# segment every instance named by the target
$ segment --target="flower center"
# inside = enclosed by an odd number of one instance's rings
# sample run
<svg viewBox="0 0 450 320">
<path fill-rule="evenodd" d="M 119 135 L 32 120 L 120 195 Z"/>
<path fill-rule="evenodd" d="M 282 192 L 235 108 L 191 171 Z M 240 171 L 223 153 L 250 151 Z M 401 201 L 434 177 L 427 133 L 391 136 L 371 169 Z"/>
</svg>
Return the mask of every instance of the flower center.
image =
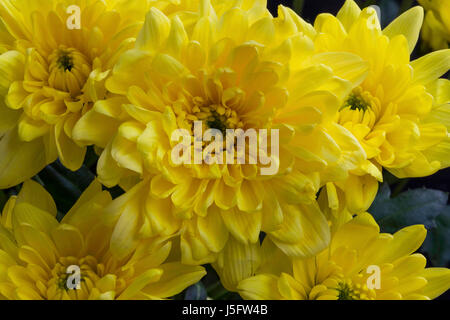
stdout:
<svg viewBox="0 0 450 320">
<path fill-rule="evenodd" d="M 65 71 L 71 71 L 74 66 L 73 59 L 73 58 L 68 51 L 62 51 L 61 50 L 60 55 L 57 61 L 58 65 L 59 68 L 64 70 Z"/>
<path fill-rule="evenodd" d="M 341 282 L 340 284 L 339 282 L 338 293 L 338 300 L 359 300 L 359 298 L 355 293 L 353 289 L 347 283 L 343 282 Z"/>
<path fill-rule="evenodd" d="M 204 106 L 203 102 L 197 99 L 197 104 L 192 108 L 193 117 L 196 118 L 196 121 L 202 121 L 205 128 L 208 129 L 216 129 L 221 131 L 225 135 L 227 129 L 233 129 L 242 128 L 243 124 L 240 120 L 235 111 L 228 107 L 216 104 L 212 104 L 208 106 Z"/>
<path fill-rule="evenodd" d="M 49 282 L 49 287 L 55 286 L 56 288 L 53 294 L 60 295 L 66 293 L 72 298 L 89 295 L 90 290 L 95 282 L 101 278 L 104 270 L 103 265 L 98 265 L 97 261 L 92 255 L 81 259 L 73 257 L 68 257 L 60 258 L 51 272 L 51 276 Z M 48 297 L 51 299 L 56 297 Z"/>
<path fill-rule="evenodd" d="M 338 293 L 338 300 L 370 300 L 376 298 L 376 293 L 374 289 L 369 289 L 366 283 L 367 278 L 360 273 L 350 279 L 344 279 L 339 282 L 336 289 Z"/>
<path fill-rule="evenodd" d="M 49 86 L 58 90 L 69 92 L 73 98 L 76 98 L 80 93 L 91 71 L 91 67 L 87 57 L 80 52 L 73 48 L 68 48 L 64 46 L 61 46 L 55 50 L 49 57 L 50 66 L 49 71 Z"/>
<path fill-rule="evenodd" d="M 371 129 L 374 127 L 381 115 L 381 104 L 379 99 L 373 96 L 368 91 L 364 91 L 361 87 L 356 87 L 349 96 L 340 110 L 339 115 L 339 123 L 349 129 L 356 124 L 361 124 Z"/>
<path fill-rule="evenodd" d="M 343 107 L 344 108 L 350 108 L 350 110 L 356 110 L 365 111 L 370 107 L 368 103 L 359 95 L 352 93 L 348 98 L 345 103 Z"/>
</svg>

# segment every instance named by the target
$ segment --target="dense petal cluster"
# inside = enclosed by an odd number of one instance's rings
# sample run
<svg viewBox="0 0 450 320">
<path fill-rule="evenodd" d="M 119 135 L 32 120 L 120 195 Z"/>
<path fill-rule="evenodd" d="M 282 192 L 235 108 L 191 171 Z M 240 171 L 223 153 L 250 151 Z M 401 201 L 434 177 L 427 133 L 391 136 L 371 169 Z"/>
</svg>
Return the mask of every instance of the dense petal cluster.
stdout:
<svg viewBox="0 0 450 320">
<path fill-rule="evenodd" d="M 0 2 L 0 14 L 2 18 L 0 45 L 2 54 L 0 58 L 0 91 L 4 98 L 0 106 L 2 114 L 0 118 L 0 152 L 4 155 L 0 160 L 0 187 L 7 188 L 18 184 L 38 173 L 44 167 L 58 158 L 68 169 L 78 170 L 85 158 L 86 148 L 73 142 L 72 131 L 75 124 L 82 115 L 92 108 L 92 103 L 105 97 L 104 80 L 120 54 L 133 46 L 136 37 L 142 25 L 147 10 L 154 4 L 169 13 L 187 8 L 195 3 L 191 1 L 176 5 L 169 1 L 151 1 L 101 0 L 73 1 L 69 0 L 21 1 L 4 0 Z"/>
<path fill-rule="evenodd" d="M 417 6 L 402 14 L 383 30 L 375 7 L 360 8 L 353 0 L 347 0 L 337 15 L 320 14 L 312 26 L 287 7 L 279 6 L 277 17 L 270 13 L 264 0 L 0 0 L 0 187 L 12 194 L 0 218 L 0 299 L 167 299 L 204 277 L 203 264 L 212 264 L 225 287 L 248 299 L 433 299 L 450 288 L 450 269 L 425 267 L 426 259 L 417 252 L 427 233 L 421 225 L 407 227 L 392 235 L 379 232 L 380 228 L 367 211 L 373 202 L 385 170 L 400 179 L 429 176 L 450 166 L 450 81 L 442 78 L 450 69 L 449 31 L 450 1 L 419 0 L 427 11 L 422 35 L 436 51 L 412 61 L 411 56 L 419 38 L 424 18 L 424 8 Z M 55 160 L 74 172 L 83 165 L 88 146 L 98 155 L 96 179 L 68 213 L 58 212 L 54 200 L 38 182 L 45 185 L 38 173 Z M 103 187 L 124 191 L 115 200 Z M 79 270 L 77 288 L 72 288 L 74 271 Z"/>
<path fill-rule="evenodd" d="M 426 268 L 426 258 L 422 255 L 414 252 L 420 247 L 426 236 L 425 227 L 417 225 L 405 228 L 392 235 L 381 233 L 377 224 L 369 214 L 363 213 L 342 226 L 333 236 L 329 247 L 318 255 L 305 259 L 290 260 L 266 238 L 262 245 L 246 250 L 238 245 L 225 257 L 227 264 L 226 268 L 216 267 L 224 283 L 230 290 L 238 291 L 244 299 L 286 300 L 401 300 L 434 299 L 450 288 L 450 270 L 445 268 Z M 252 256 L 253 260 L 244 260 Z M 372 276 L 378 276 L 377 280 Z"/>
<path fill-rule="evenodd" d="M 74 135 L 78 140 L 104 147 L 98 166 L 99 179 L 108 186 L 121 185 L 126 189 L 142 179 L 119 203 L 124 212 L 119 221 L 118 254 L 126 254 L 138 234 L 143 237 L 180 231 L 183 261 L 191 263 L 211 263 L 226 244 L 229 234 L 243 243 L 257 243 L 261 231 L 267 232 L 282 249 L 295 256 L 306 256 L 322 250 L 329 239 L 327 223 L 315 203 L 316 194 L 326 180 L 346 178 L 348 170 L 356 169 L 365 158 L 365 152 L 348 130 L 333 121 L 344 97 L 363 80 L 368 66 L 359 57 L 348 53 L 333 53 L 315 54 L 314 45 L 308 34 L 314 30 L 288 8 L 280 7 L 278 18 L 273 18 L 258 1 L 249 11 L 236 7 L 221 11 L 204 1 L 194 25 L 188 24 L 177 17 L 170 18 L 155 8 L 150 10 L 134 49 L 123 54 L 105 83 L 111 98 L 97 102 L 92 110 L 85 114 L 75 126 Z M 279 148 L 279 154 L 269 154 L 278 169 L 269 175 L 260 174 L 267 167 L 258 162 L 239 163 L 235 152 L 231 162 L 197 163 L 175 163 L 172 151 L 178 142 L 171 139 L 177 129 L 187 130 L 190 141 L 187 149 L 196 149 L 195 122 L 202 122 L 201 129 L 256 131 L 267 130 L 267 146 Z M 99 139 L 98 131 L 106 132 L 111 127 L 117 128 L 113 139 Z M 210 145 L 200 143 L 200 153 L 205 154 Z M 251 144 L 259 144 L 264 137 L 259 134 Z M 251 159 L 250 151 L 244 149 L 244 158 Z M 273 138 L 273 130 L 278 131 L 277 140 Z M 344 73 L 349 79 L 341 79 Z M 137 222 L 131 226 L 129 220 Z"/>
<path fill-rule="evenodd" d="M 60 223 L 56 219 L 56 207 L 50 195 L 37 182 L 27 181 L 17 197 L 11 197 L 2 214 L 0 229 L 0 297 L 8 299 L 38 300 L 45 299 L 51 300 L 122 299 L 161 299 L 171 297 L 200 280 L 205 274 L 203 267 L 185 266 L 168 258 L 171 251 L 171 241 L 167 239 L 149 239 L 140 243 L 132 253 L 123 259 L 114 258 L 109 249 L 112 229 L 104 224 L 104 206 L 112 200 L 110 194 L 102 189 L 98 182 L 94 182 L 85 192 L 80 199 Z M 79 270 L 79 289 L 70 288 L 71 266 L 77 266 Z"/>
<path fill-rule="evenodd" d="M 449 166 L 448 154 L 450 139 L 449 133 L 450 113 L 448 96 L 443 98 L 442 93 L 448 90 L 449 80 L 438 79 L 450 69 L 450 50 L 437 51 L 411 62 L 410 55 L 416 44 L 423 18 L 423 9 L 419 7 L 412 8 L 394 21 L 382 31 L 375 9 L 369 7 L 361 11 L 353 1 L 347 1 L 336 17 L 329 14 L 322 14 L 317 17 L 315 24 L 317 35 L 315 39 L 316 49 L 322 52 L 344 51 L 356 54 L 369 64 L 369 70 L 367 76 L 362 83 L 354 88 L 340 108 L 337 122 L 349 130 L 361 144 L 365 151 L 368 159 L 344 181 L 326 187 L 327 196 L 335 199 L 332 204 L 336 207 L 340 193 L 346 189 L 347 197 L 351 199 L 347 204 L 349 211 L 356 213 L 367 210 L 375 197 L 383 168 L 400 178 L 427 176 Z"/>
<path fill-rule="evenodd" d="M 444 49 L 449 47 L 450 37 L 450 3 L 445 0 L 419 0 L 419 3 L 427 10 L 424 25 L 422 31 L 422 36 L 429 46 L 435 50 Z"/>
</svg>

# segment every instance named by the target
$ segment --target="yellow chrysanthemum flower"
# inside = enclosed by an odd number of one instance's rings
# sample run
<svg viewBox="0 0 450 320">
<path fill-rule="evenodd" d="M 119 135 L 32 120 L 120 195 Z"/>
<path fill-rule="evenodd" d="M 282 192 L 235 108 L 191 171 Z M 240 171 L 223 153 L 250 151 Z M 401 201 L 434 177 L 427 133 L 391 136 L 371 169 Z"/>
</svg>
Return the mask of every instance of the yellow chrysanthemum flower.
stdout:
<svg viewBox="0 0 450 320">
<path fill-rule="evenodd" d="M 109 187 L 118 184 L 131 191 L 115 202 L 112 217 L 118 219 L 115 252 L 120 256 L 126 254 L 140 237 L 180 232 L 183 261 L 187 263 L 207 263 L 213 261 L 226 244 L 230 236 L 244 243 L 257 243 L 262 229 L 286 252 L 295 256 L 308 256 L 325 248 L 329 240 L 328 226 L 314 199 L 324 179 L 346 179 L 348 170 L 355 169 L 365 158 L 365 152 L 349 131 L 333 122 L 344 96 L 365 77 L 367 66 L 358 56 L 346 53 L 329 53 L 314 55 L 313 28 L 302 20 L 290 9 L 280 7 L 278 18 L 273 18 L 267 11 L 265 1 L 248 1 L 247 7 L 218 8 L 209 1 L 202 1 L 194 23 L 185 23 L 176 16 L 171 19 L 155 8 L 150 10 L 134 49 L 123 54 L 105 84 L 112 97 L 96 103 L 93 109 L 82 117 L 75 127 L 74 134 L 77 140 L 104 148 L 99 162 L 98 173 L 102 182 Z M 261 175 L 267 163 L 181 164 L 173 162 L 172 152 L 177 143 L 170 138 L 176 129 L 188 130 L 189 149 L 194 148 L 195 121 L 202 121 L 202 130 L 216 129 L 220 132 L 231 129 L 253 130 L 268 129 L 268 146 L 279 146 L 279 155 L 269 155 L 279 171 L 271 175 Z M 111 139 L 98 134 L 117 127 L 117 134 Z M 279 130 L 279 141 L 271 139 L 274 129 Z M 211 144 L 200 144 L 200 153 L 205 152 Z M 257 144 L 263 138 L 260 134 L 252 143 Z M 251 152 L 245 149 L 246 160 Z M 340 74 L 351 81 L 342 80 Z"/>
<path fill-rule="evenodd" d="M 92 183 L 60 223 L 56 219 L 56 207 L 50 195 L 37 182 L 27 181 L 18 196 L 10 198 L 3 211 L 0 222 L 0 298 L 30 300 L 53 299 L 160 299 L 172 297 L 189 286 L 199 281 L 205 274 L 203 267 L 185 266 L 178 262 L 167 262 L 171 249 L 171 242 L 163 239 L 149 239 L 140 243 L 132 253 L 123 259 L 116 259 L 110 252 L 111 228 L 104 225 L 104 206 L 111 202 L 111 195 L 102 189 L 101 185 L 97 182 Z M 78 280 L 70 278 L 73 273 L 72 268 L 78 268 Z"/>
<path fill-rule="evenodd" d="M 92 107 L 92 103 L 105 97 L 103 82 L 109 70 L 123 51 L 131 48 L 141 27 L 148 9 L 153 5 L 170 14 L 187 8 L 197 1 L 187 1 L 175 2 L 171 0 L 157 1 L 145 0 L 139 1 L 117 0 L 47 0 L 43 1 L 13 0 L 0 1 L 0 46 L 2 54 L 0 58 L 0 93 L 2 100 L 0 107 L 0 188 L 7 188 L 18 184 L 38 173 L 43 167 L 59 158 L 66 167 L 72 170 L 77 170 L 83 162 L 86 148 L 78 145 L 72 140 L 72 128 L 79 118 Z"/>
<path fill-rule="evenodd" d="M 448 48 L 450 41 L 450 2 L 446 0 L 417 0 L 427 11 L 424 24 L 422 31 L 422 36 L 432 49 L 436 50 Z"/>
<path fill-rule="evenodd" d="M 370 7 L 361 11 L 353 0 L 348 0 L 335 18 L 329 14 L 319 15 L 315 23 L 317 34 L 315 41 L 316 49 L 320 52 L 346 51 L 357 55 L 369 63 L 369 72 L 364 81 L 353 90 L 341 107 L 337 121 L 354 135 L 362 145 L 369 159 L 344 182 L 327 185 L 326 191 L 333 209 L 337 208 L 343 190 L 350 200 L 347 204 L 351 212 L 362 212 L 368 209 L 376 194 L 378 186 L 378 181 L 382 181 L 382 168 L 386 169 L 399 178 L 427 176 L 449 166 L 450 150 L 450 137 L 448 133 L 450 126 L 449 86 L 447 80 L 437 79 L 450 69 L 450 50 L 436 51 L 410 63 L 410 53 L 416 45 L 423 19 L 423 9 L 419 7 L 412 8 L 396 19 L 386 29 L 381 30 L 376 11 Z M 432 96 L 437 91 L 441 97 Z"/>
<path fill-rule="evenodd" d="M 244 299 L 286 300 L 361 300 L 434 299 L 450 288 L 450 270 L 445 268 L 426 268 L 426 258 L 422 255 L 414 252 L 420 247 L 426 236 L 426 229 L 420 225 L 405 228 L 392 235 L 381 233 L 378 226 L 370 214 L 363 213 L 342 226 L 333 236 L 329 248 L 311 258 L 289 260 L 270 240 L 265 239 L 261 247 L 257 245 L 251 248 L 236 244 L 231 252 L 224 256 L 221 265 L 216 265 L 223 284 L 230 290 L 238 291 Z"/>
</svg>

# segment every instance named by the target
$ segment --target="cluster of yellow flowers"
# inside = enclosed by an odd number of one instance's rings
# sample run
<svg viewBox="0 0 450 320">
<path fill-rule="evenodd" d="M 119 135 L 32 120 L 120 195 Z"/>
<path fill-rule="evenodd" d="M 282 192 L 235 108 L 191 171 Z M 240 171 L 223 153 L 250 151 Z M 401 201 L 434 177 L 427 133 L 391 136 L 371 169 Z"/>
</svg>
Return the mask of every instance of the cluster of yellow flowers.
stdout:
<svg viewBox="0 0 450 320">
<path fill-rule="evenodd" d="M 424 39 L 432 49 L 436 50 L 449 48 L 450 39 L 450 2 L 446 0 L 418 0 L 420 4 L 424 6 L 427 11 L 422 33 Z"/>
<path fill-rule="evenodd" d="M 276 18 L 268 11 L 266 0 L 0 0 L 0 189 L 24 183 L 19 194 L 7 202 L 0 220 L 0 299 L 164 299 L 175 295 L 205 276 L 203 264 L 213 264 L 226 288 L 250 299 L 433 299 L 450 288 L 450 269 L 425 267 L 426 259 L 416 252 L 426 237 L 424 226 L 411 226 L 391 235 L 381 233 L 377 224 L 367 211 L 375 198 L 384 168 L 398 178 L 427 176 L 450 166 L 450 81 L 440 78 L 450 70 L 450 49 L 436 51 L 414 61 L 409 60 L 421 32 L 424 15 L 422 7 L 411 8 L 382 31 L 375 8 L 360 9 L 353 0 L 348 0 L 336 16 L 321 13 L 312 26 L 287 7 L 280 6 Z M 263 129 L 278 133 L 269 145 L 277 144 L 280 153 L 268 156 L 279 170 L 273 175 L 260 175 L 267 163 L 177 163 L 172 157 L 174 131 L 182 128 L 193 138 L 188 150 L 197 150 L 195 124 L 202 121 L 202 130 L 212 129 L 224 133 L 232 129 L 259 132 L 253 145 L 264 140 Z M 50 195 L 38 183 L 28 180 L 57 159 L 71 171 L 81 168 L 88 146 L 94 146 L 99 156 L 97 178 L 60 223 L 56 219 L 56 207 Z M 79 288 L 69 288 L 67 268 L 76 265 L 81 271 Z M 368 267 L 378 267 L 379 280 L 375 287 L 368 286 Z M 434 38 L 436 17 L 429 13 L 424 34 Z M 126 193 L 115 200 L 102 187 L 120 186 Z M 438 9 L 443 26 L 449 21 L 450 7 Z M 250 146 L 232 155 L 237 159 L 241 151 L 251 158 Z M 200 142 L 201 154 L 211 146 Z M 67 26 L 72 17 L 79 25 Z"/>
</svg>

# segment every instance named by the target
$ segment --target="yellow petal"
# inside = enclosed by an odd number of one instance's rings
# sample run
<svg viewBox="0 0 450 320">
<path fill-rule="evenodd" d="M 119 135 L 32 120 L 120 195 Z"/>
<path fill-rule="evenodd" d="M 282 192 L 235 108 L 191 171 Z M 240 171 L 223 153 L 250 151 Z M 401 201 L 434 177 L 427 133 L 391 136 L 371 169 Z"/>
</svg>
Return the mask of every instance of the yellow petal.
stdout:
<svg viewBox="0 0 450 320">
<path fill-rule="evenodd" d="M 30 225 L 23 224 L 14 228 L 15 235 L 21 245 L 25 245 L 35 249 L 38 253 L 44 260 L 50 266 L 56 264 L 57 251 L 55 246 L 53 242 L 47 233 L 42 232 L 30 226 Z"/>
<path fill-rule="evenodd" d="M 12 229 L 12 216 L 13 210 L 15 206 L 17 197 L 15 196 L 11 196 L 5 204 L 1 214 L 0 220 L 0 224 L 7 229 Z"/>
<path fill-rule="evenodd" d="M 222 284 L 227 290 L 236 292 L 239 282 L 254 275 L 260 266 L 261 254 L 259 244 L 244 244 L 231 237 L 224 249 L 220 254 L 217 262 L 212 265 L 218 273 Z"/>
<path fill-rule="evenodd" d="M 401 15 L 397 18 L 383 30 L 383 33 L 389 37 L 389 38 L 393 38 L 398 35 L 403 35 L 407 38 L 409 46 L 410 52 L 411 54 L 414 49 L 418 41 L 423 22 L 424 16 L 424 11 L 421 6 L 417 6 L 410 9 Z"/>
<path fill-rule="evenodd" d="M 423 225 L 416 225 L 404 228 L 397 232 L 393 235 L 394 239 L 390 242 L 389 246 L 385 249 L 381 259 L 384 262 L 392 262 L 399 258 L 409 255 L 417 250 L 422 244 L 426 237 L 427 231 Z"/>
<path fill-rule="evenodd" d="M 13 129 L 0 138 L 0 153 L 3 157 L 0 157 L 0 189 L 6 189 L 16 185 L 34 176 L 48 164 L 56 160 L 57 158 L 47 159 L 46 151 L 46 147 L 42 138 L 29 142 L 24 142 L 20 140 L 16 129 Z"/>
<path fill-rule="evenodd" d="M 293 257 L 308 257 L 316 254 L 328 246 L 330 241 L 330 230 L 327 221 L 317 205 L 282 205 L 284 220 L 279 230 L 269 233 L 270 239 L 286 254 Z"/>
<path fill-rule="evenodd" d="M 212 252 L 221 252 L 227 242 L 229 237 L 229 233 L 222 220 L 221 216 L 220 211 L 221 210 L 214 206 L 209 209 L 207 214 L 204 218 L 199 216 L 197 222 L 198 231 L 204 242 Z"/>
<path fill-rule="evenodd" d="M 54 229 L 51 234 L 54 242 L 58 250 L 60 256 L 71 256 L 76 257 L 80 256 L 83 252 L 84 244 L 84 239 L 79 230 L 69 225 L 61 225 Z"/>
<path fill-rule="evenodd" d="M 8 131 L 9 130 L 16 126 L 20 117 L 22 111 L 18 110 L 13 110 L 8 107 L 7 106 L 3 101 L 0 101 L 0 113 L 3 117 L 0 117 L 0 135 L 2 135 Z"/>
<path fill-rule="evenodd" d="M 137 149 L 137 140 L 139 136 L 143 133 L 143 128 L 137 123 L 128 122 L 121 125 L 119 129 L 118 133 L 112 141 L 111 151 L 111 155 L 120 167 L 133 171 L 139 174 L 143 174 L 143 163 L 141 155 Z"/>
<path fill-rule="evenodd" d="M 154 51 L 158 50 L 161 45 L 166 41 L 170 31 L 170 20 L 159 10 L 154 7 L 147 13 L 144 25 L 139 34 L 136 41 L 136 48 L 142 50 Z"/>
<path fill-rule="evenodd" d="M 138 276 L 124 291 L 118 298 L 118 300 L 128 300 L 132 299 L 143 289 L 149 284 L 155 282 L 159 281 L 163 273 L 163 270 L 159 269 L 151 269 Z"/>
<path fill-rule="evenodd" d="M 141 213 L 142 207 L 139 201 L 134 201 L 129 203 L 124 209 L 114 229 L 111 239 L 111 252 L 115 255 L 120 259 L 123 258 L 130 253 L 135 249 L 138 242 L 138 232 L 141 225 L 142 218 Z"/>
<path fill-rule="evenodd" d="M 19 194 L 17 198 L 17 204 L 22 203 L 27 203 L 32 205 L 44 211 L 49 213 L 51 215 L 56 216 L 57 210 L 56 205 L 51 195 L 38 183 L 32 180 L 27 180 L 23 185 Z"/>
<path fill-rule="evenodd" d="M 173 214 L 173 205 L 169 199 L 159 199 L 152 196 L 148 195 L 145 201 L 145 206 L 147 217 L 151 223 L 152 230 L 155 234 L 172 235 L 178 232 L 180 229 L 182 221 Z"/>
<path fill-rule="evenodd" d="M 262 219 L 261 212 L 259 211 L 253 213 L 243 212 L 236 209 L 232 209 L 227 211 L 221 211 L 223 221 L 231 234 L 237 239 L 243 243 L 255 243 L 258 241 L 261 228 Z"/>
<path fill-rule="evenodd" d="M 21 79 L 23 79 L 23 75 L 25 62 L 25 58 L 21 52 L 15 51 L 8 51 L 0 55 L 0 94 L 3 98 L 6 96 L 12 83 Z M 10 105 L 11 108 L 15 109 L 20 108 L 20 105 Z"/>
<path fill-rule="evenodd" d="M 197 266 L 187 266 L 177 262 L 173 263 L 169 263 L 161 265 L 160 268 L 163 272 L 163 273 L 160 279 L 157 283 L 152 283 L 146 286 L 143 290 L 144 292 L 160 298 L 166 298 L 171 297 L 179 293 L 185 289 L 201 280 L 206 274 L 206 272 L 203 267 Z"/>
<path fill-rule="evenodd" d="M 326 52 L 314 56 L 311 60 L 317 63 L 322 63 L 332 68 L 335 75 L 342 78 L 352 82 L 353 86 L 357 86 L 361 84 L 365 79 L 368 73 L 369 67 L 369 63 L 356 55 L 351 53 L 338 52 Z"/>
<path fill-rule="evenodd" d="M 450 289 L 450 270 L 446 268 L 428 268 L 423 271 L 422 275 L 428 282 L 425 288 L 420 292 L 431 299 L 435 299 L 445 292 Z"/>
<path fill-rule="evenodd" d="M 305 288 L 295 279 L 291 275 L 284 273 L 282 273 L 278 281 L 278 289 L 280 293 L 285 299 L 292 300 L 302 300 L 306 299 L 307 295 Z"/>
<path fill-rule="evenodd" d="M 278 278 L 272 275 L 268 275 L 262 274 L 241 281 L 238 287 L 239 292 L 242 297 L 247 300 L 281 300 L 282 297 L 278 290 Z"/>
<path fill-rule="evenodd" d="M 413 80 L 418 83 L 426 85 L 437 79 L 446 73 L 447 73 L 450 68 L 450 48 L 445 50 L 435 51 L 416 60 L 410 63 L 414 70 L 414 76 Z"/>
<path fill-rule="evenodd" d="M 261 193 L 262 185 L 256 181 L 252 181 L 244 180 L 241 185 L 237 193 L 237 197 L 236 199 L 239 210 L 246 212 L 254 212 L 262 208 L 262 203 L 263 199 Z"/>
<path fill-rule="evenodd" d="M 60 161 L 61 161 L 64 166 L 73 171 L 77 171 L 82 165 L 84 160 L 87 149 L 83 147 L 78 146 L 71 138 L 67 136 L 64 130 L 64 121 L 60 121 L 60 122 L 56 124 L 55 128 L 56 144 Z"/>
<path fill-rule="evenodd" d="M 20 225 L 25 224 L 29 225 L 38 230 L 48 233 L 54 228 L 58 225 L 58 223 L 55 216 L 34 206 L 29 203 L 24 202 L 16 204 L 12 218 L 12 223 L 14 228 Z"/>
<path fill-rule="evenodd" d="M 355 22 L 361 13 L 361 9 L 359 7 L 353 0 L 346 0 L 345 4 L 344 5 L 339 11 L 337 15 L 337 17 L 341 22 L 347 31 L 349 31 L 354 22 Z"/>
<path fill-rule="evenodd" d="M 68 222 L 72 219 L 72 217 L 79 208 L 85 204 L 89 202 L 96 196 L 102 192 L 102 186 L 99 182 L 98 180 L 94 180 L 78 199 L 76 203 L 74 204 L 70 210 L 65 216 L 63 220 L 63 222 L 70 224 L 72 223 Z"/>
<path fill-rule="evenodd" d="M 117 162 L 115 160 L 111 155 L 112 141 L 107 145 L 105 150 L 102 152 L 97 165 L 97 172 L 99 179 L 105 186 L 109 187 L 113 187 L 119 184 L 122 177 L 126 174 L 127 170 L 118 166 Z"/>
<path fill-rule="evenodd" d="M 192 222 L 187 222 L 184 228 L 182 231 L 180 245 L 182 257 L 182 262 L 186 264 L 193 265 L 197 265 L 211 263 L 215 261 L 217 257 L 216 253 L 210 251 L 209 249 L 203 241 L 198 232 L 197 226 Z"/>
<path fill-rule="evenodd" d="M 77 122 L 74 127 L 72 134 L 74 140 L 78 142 L 83 144 L 88 145 L 94 144 L 102 148 L 106 147 L 108 143 L 117 131 L 118 126 L 118 122 L 116 119 L 109 117 L 97 112 L 94 108 L 82 116 Z"/>
</svg>

